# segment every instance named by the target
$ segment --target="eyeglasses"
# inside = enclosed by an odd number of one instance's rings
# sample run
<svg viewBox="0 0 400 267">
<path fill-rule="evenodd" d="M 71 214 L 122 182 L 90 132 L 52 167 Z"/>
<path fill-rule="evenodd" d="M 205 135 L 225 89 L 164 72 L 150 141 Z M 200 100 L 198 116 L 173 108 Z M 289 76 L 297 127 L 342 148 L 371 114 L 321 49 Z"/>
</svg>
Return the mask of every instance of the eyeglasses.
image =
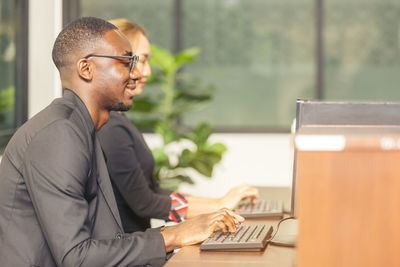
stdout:
<svg viewBox="0 0 400 267">
<path fill-rule="evenodd" d="M 131 72 L 133 68 L 134 65 L 138 62 L 139 58 L 140 57 L 136 55 L 128 56 L 118 56 L 106 55 L 96 54 L 92 54 L 85 57 L 85 59 L 87 59 L 91 57 L 99 57 L 112 58 L 117 59 L 122 58 L 126 58 L 130 60 L 129 65 L 129 71 Z"/>
</svg>

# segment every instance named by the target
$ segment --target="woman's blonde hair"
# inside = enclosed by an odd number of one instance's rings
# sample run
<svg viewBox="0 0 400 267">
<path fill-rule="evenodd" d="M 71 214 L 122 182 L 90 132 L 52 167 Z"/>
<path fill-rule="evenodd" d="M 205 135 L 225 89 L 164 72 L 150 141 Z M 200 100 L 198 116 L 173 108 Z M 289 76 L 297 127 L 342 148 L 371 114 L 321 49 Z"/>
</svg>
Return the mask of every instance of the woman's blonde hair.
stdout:
<svg viewBox="0 0 400 267">
<path fill-rule="evenodd" d="M 136 39 L 142 34 L 147 37 L 147 33 L 146 29 L 142 26 L 138 24 L 130 22 L 130 21 L 124 18 L 121 18 L 117 19 L 109 20 L 109 22 L 116 26 L 123 34 L 130 38 L 131 37 L 135 39 Z"/>
</svg>

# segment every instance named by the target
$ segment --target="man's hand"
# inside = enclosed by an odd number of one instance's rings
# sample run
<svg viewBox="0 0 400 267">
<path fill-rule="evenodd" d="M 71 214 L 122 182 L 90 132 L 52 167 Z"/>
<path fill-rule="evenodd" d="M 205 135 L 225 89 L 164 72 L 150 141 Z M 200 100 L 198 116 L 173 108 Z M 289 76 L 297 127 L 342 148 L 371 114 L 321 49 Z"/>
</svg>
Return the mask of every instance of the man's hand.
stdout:
<svg viewBox="0 0 400 267">
<path fill-rule="evenodd" d="M 221 206 L 229 209 L 233 209 L 240 201 L 247 198 L 251 198 L 253 204 L 255 204 L 255 202 L 259 195 L 257 189 L 246 184 L 243 184 L 238 186 L 231 189 L 224 197 L 220 199 Z"/>
<path fill-rule="evenodd" d="M 168 252 L 180 247 L 200 243 L 206 239 L 218 228 L 225 232 L 234 232 L 237 225 L 244 221 L 244 218 L 229 209 L 224 208 L 212 213 L 200 215 L 187 220 L 179 224 L 172 226 L 163 228 L 161 231 L 165 242 L 166 250 Z"/>
</svg>

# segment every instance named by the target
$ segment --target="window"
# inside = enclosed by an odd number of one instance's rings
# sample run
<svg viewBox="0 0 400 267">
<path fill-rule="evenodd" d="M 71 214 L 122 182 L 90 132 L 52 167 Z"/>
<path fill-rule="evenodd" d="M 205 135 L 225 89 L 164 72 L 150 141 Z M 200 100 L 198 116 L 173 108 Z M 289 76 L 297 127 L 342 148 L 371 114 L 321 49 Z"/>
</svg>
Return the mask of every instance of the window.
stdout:
<svg viewBox="0 0 400 267">
<path fill-rule="evenodd" d="M 197 113 L 184 118 L 185 123 L 195 122 L 204 118 L 209 119 L 217 128 L 240 131 L 273 129 L 278 130 L 288 128 L 295 116 L 295 99 L 301 97 L 314 98 L 314 46 L 313 17 L 313 1 L 298 0 L 294 1 L 280 0 L 214 0 L 212 1 L 183 1 L 183 47 L 200 46 L 203 55 L 198 63 L 189 67 L 187 71 L 197 73 L 215 85 L 218 90 L 215 98 L 208 108 Z"/>
<path fill-rule="evenodd" d="M 396 0 L 374 1 L 353 0 L 349 1 L 341 0 L 325 0 L 325 18 L 324 35 L 325 51 L 324 55 L 325 79 L 324 94 L 327 99 L 365 100 L 400 101 L 400 92 L 399 88 L 400 78 L 400 1 Z"/>
<path fill-rule="evenodd" d="M 183 69 L 201 76 L 204 81 L 214 84 L 217 89 L 217 93 L 211 104 L 201 111 L 189 114 L 182 118 L 182 124 L 193 125 L 206 118 L 219 131 L 289 131 L 290 125 L 295 115 L 295 102 L 297 98 L 337 100 L 363 100 L 400 101 L 400 90 L 396 89 L 400 81 L 400 47 L 399 43 L 400 5 L 399 0 L 295 0 L 167 0 L 130 0 L 80 0 L 80 16 L 95 16 L 107 19 L 123 17 L 143 25 L 147 28 L 150 41 L 171 50 L 196 46 L 200 47 L 202 52 L 198 62 Z"/>
<path fill-rule="evenodd" d="M 27 27 L 28 1 L 16 0 L 1 0 L 0 3 L 0 92 L 0 152 L 2 152 L 5 146 L 16 129 L 18 127 L 26 121 L 27 117 L 27 37 L 28 39 Z"/>
</svg>

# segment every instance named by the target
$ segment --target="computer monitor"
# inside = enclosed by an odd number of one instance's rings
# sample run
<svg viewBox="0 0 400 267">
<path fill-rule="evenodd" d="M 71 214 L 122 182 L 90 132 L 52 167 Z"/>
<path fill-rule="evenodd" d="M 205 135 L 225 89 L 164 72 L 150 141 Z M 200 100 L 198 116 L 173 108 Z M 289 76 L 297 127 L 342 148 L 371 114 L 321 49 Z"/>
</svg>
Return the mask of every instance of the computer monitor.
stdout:
<svg viewBox="0 0 400 267">
<path fill-rule="evenodd" d="M 338 102 L 330 101 L 319 101 L 298 99 L 296 102 L 296 113 L 295 134 L 301 127 L 316 126 L 326 126 L 330 127 L 351 125 L 356 126 L 368 125 L 391 126 L 400 126 L 400 102 L 346 102 L 342 101 Z M 297 160 L 296 149 L 294 149 L 293 172 L 292 188 L 291 207 L 291 216 L 296 218 L 296 190 L 297 174 L 296 170 Z"/>
</svg>

